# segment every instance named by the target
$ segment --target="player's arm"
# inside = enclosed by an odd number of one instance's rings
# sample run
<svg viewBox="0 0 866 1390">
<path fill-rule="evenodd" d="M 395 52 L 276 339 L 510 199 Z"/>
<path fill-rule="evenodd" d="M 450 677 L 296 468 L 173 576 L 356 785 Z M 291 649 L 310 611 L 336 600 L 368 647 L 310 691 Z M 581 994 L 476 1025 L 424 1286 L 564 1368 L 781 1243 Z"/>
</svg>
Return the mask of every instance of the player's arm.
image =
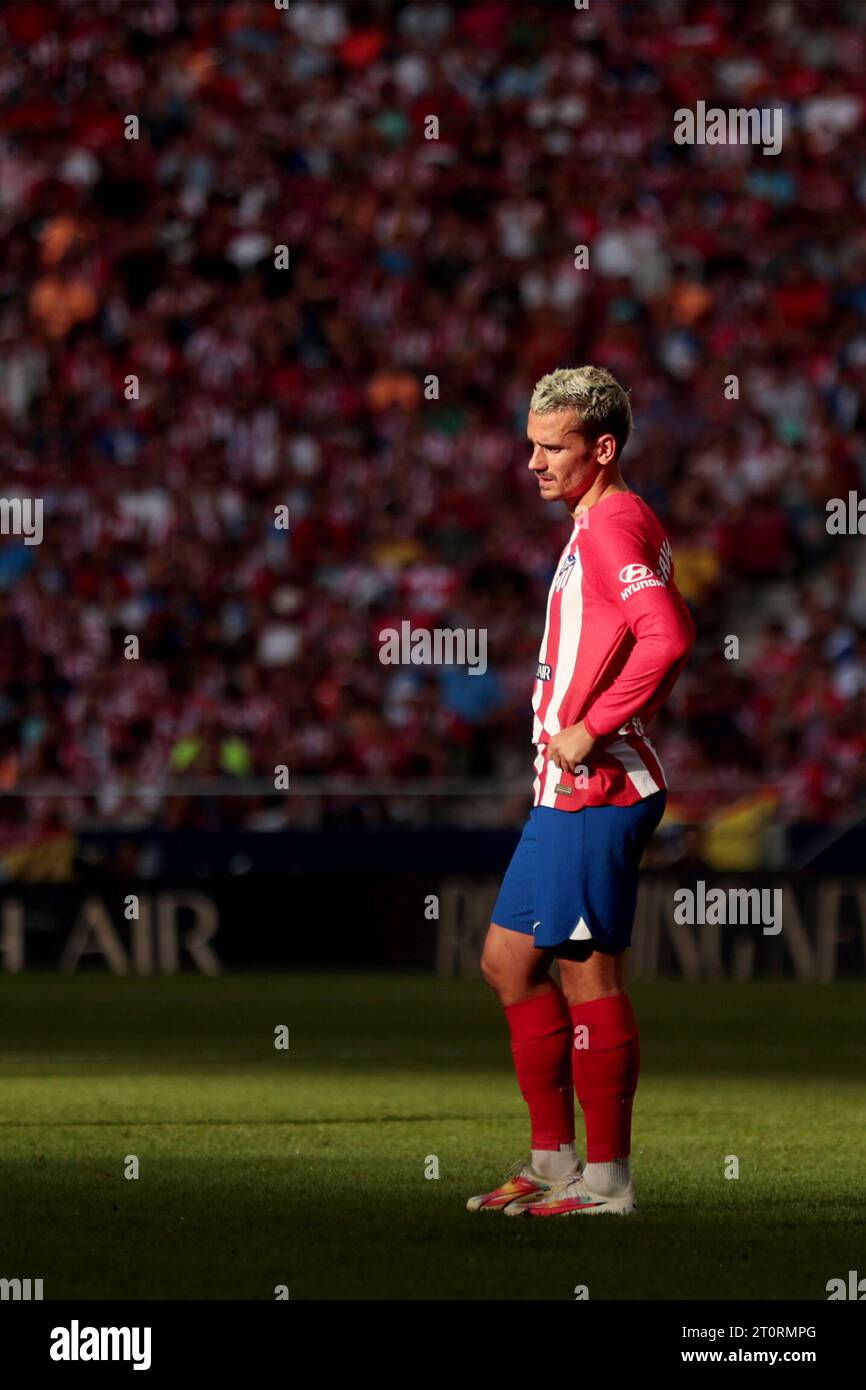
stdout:
<svg viewBox="0 0 866 1390">
<path fill-rule="evenodd" d="M 635 640 L 622 669 L 592 703 L 582 721 L 588 735 L 595 740 L 609 736 L 642 711 L 654 696 L 664 697 L 676 681 L 695 639 L 695 624 L 679 592 L 667 586 L 660 575 L 660 557 L 650 537 L 636 526 L 607 527 L 597 542 L 591 535 L 591 513 L 586 546 L 587 578 L 599 594 L 620 611 Z M 649 581 L 641 588 L 641 570 L 649 572 L 642 577 Z M 629 583 L 629 575 L 638 576 Z"/>
</svg>

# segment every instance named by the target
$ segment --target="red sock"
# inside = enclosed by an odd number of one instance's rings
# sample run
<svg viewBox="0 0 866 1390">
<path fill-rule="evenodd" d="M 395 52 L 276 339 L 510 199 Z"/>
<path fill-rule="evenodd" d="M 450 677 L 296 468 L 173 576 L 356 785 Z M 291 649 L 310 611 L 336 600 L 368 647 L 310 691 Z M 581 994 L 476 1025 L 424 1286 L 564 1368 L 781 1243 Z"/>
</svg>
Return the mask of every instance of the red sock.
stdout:
<svg viewBox="0 0 866 1390">
<path fill-rule="evenodd" d="M 639 1032 L 630 1000 L 627 994 L 618 994 L 570 1007 L 573 1028 L 586 1027 L 585 1045 L 572 1047 L 574 1087 L 585 1118 L 588 1163 L 609 1162 L 630 1155 L 632 1106 L 640 1069 Z M 576 1044 L 582 1039 L 575 1036 Z"/>
<path fill-rule="evenodd" d="M 531 1147 L 536 1150 L 559 1150 L 560 1145 L 574 1143 L 575 1123 L 570 1058 L 572 1036 L 568 1008 L 560 990 L 555 987 L 545 993 L 504 1008 L 511 1035 L 511 1047 L 520 1090 L 529 1107 L 531 1127 Z"/>
</svg>

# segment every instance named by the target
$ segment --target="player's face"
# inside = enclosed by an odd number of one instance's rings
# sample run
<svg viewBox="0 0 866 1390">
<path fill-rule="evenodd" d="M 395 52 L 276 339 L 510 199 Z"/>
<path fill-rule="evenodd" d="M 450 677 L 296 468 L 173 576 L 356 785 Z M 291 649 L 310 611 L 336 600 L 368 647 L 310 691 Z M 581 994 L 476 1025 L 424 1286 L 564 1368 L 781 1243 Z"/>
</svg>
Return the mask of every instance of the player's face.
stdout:
<svg viewBox="0 0 866 1390">
<path fill-rule="evenodd" d="M 527 435 L 533 450 L 528 466 L 537 479 L 540 495 L 544 501 L 558 501 L 573 506 L 584 496 L 598 475 L 599 467 L 597 443 L 588 441 L 580 430 L 575 412 L 571 409 L 543 414 L 529 413 Z"/>
</svg>

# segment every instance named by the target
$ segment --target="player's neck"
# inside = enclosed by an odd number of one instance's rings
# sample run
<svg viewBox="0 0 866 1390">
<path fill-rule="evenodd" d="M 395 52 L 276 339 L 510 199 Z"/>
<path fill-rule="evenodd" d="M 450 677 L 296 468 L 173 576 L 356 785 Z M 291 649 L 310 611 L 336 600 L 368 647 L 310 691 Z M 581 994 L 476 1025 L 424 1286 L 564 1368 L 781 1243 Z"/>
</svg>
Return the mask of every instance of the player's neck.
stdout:
<svg viewBox="0 0 866 1390">
<path fill-rule="evenodd" d="M 603 475 L 599 475 L 577 504 L 569 509 L 573 518 L 577 520 L 578 514 L 596 505 L 606 497 L 618 493 L 627 493 L 631 491 L 622 478 L 617 472 L 613 477 L 608 470 Z"/>
</svg>

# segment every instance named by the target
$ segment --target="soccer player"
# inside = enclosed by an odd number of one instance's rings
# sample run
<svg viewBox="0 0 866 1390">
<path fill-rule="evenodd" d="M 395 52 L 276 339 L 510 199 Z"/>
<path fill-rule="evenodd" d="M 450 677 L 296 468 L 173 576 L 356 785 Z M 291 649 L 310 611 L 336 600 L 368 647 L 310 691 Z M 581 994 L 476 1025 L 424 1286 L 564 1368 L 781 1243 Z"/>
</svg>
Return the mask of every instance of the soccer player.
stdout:
<svg viewBox="0 0 866 1390">
<path fill-rule="evenodd" d="M 528 416 L 529 465 L 544 501 L 564 503 L 574 522 L 550 588 L 533 696 L 535 760 L 534 804 L 498 894 L 483 954 L 481 970 L 505 1009 L 518 1083 L 530 1113 L 531 1159 L 513 1168 L 498 1188 L 470 1199 L 467 1208 L 529 1217 L 632 1212 L 636 1206 L 630 1163 L 632 1105 L 640 1067 L 638 1027 L 625 985 L 624 960 L 632 933 L 640 858 L 663 814 L 667 792 L 662 766 L 645 730 L 685 665 L 695 634 L 693 619 L 674 584 L 671 548 L 653 511 L 622 479 L 619 463 L 633 425 L 628 394 L 610 372 L 594 366 L 556 370 L 536 383 Z M 576 1156 L 574 1092 L 584 1114 L 587 1163 Z M 561 989 L 549 974 L 554 960 L 558 961 Z"/>
</svg>

